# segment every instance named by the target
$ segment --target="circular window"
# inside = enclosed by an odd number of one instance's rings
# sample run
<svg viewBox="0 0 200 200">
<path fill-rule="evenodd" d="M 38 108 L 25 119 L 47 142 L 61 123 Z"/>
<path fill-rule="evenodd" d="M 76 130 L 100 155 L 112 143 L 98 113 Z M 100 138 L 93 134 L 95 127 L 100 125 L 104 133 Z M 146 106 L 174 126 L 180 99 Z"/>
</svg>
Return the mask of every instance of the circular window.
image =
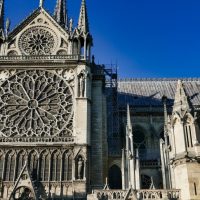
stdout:
<svg viewBox="0 0 200 200">
<path fill-rule="evenodd" d="M 22 71 L 11 77 L 3 83 L 0 89 L 0 131 L 3 136 L 10 137 L 38 137 L 36 136 L 44 137 L 57 136 L 62 137 L 67 136 L 71 136 L 72 128 L 73 107 L 72 92 L 65 80 L 55 74 L 51 73 L 47 71 L 35 70 L 28 70 L 26 71 Z"/>
<path fill-rule="evenodd" d="M 46 27 L 33 27 L 28 29 L 21 35 L 21 36 L 19 39 L 19 47 L 23 54 L 28 55 L 47 55 L 52 54 L 55 50 L 57 46 L 57 38 L 55 33 L 50 29 Z"/>
</svg>

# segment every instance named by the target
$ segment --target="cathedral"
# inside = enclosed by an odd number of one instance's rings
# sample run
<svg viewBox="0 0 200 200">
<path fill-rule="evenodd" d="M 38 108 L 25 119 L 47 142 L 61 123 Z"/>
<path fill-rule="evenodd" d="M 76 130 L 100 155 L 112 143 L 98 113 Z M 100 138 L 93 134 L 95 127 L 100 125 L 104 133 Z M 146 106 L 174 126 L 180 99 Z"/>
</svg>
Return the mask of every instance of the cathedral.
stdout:
<svg viewBox="0 0 200 200">
<path fill-rule="evenodd" d="M 0 200 L 146 200 L 200 200 L 200 79 L 120 79 L 114 67 L 96 64 L 91 52 L 93 40 L 89 27 L 86 0 L 80 0 L 80 9 L 78 25 L 74 26 L 73 20 L 68 17 L 66 0 L 57 0 L 53 16 L 45 9 L 43 0 L 38 1 L 38 8 L 25 19 L 14 29 L 10 31 L 10 21 L 4 19 L 5 11 L 5 0 L 0 0 Z"/>
</svg>

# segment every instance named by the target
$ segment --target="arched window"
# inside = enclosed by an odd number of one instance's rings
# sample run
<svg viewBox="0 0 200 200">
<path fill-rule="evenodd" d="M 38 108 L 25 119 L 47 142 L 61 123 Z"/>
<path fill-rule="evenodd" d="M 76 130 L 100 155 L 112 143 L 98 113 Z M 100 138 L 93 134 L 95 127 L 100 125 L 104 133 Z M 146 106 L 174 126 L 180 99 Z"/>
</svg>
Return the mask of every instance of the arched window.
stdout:
<svg viewBox="0 0 200 200">
<path fill-rule="evenodd" d="M 52 154 L 51 161 L 51 180 L 54 181 L 60 181 L 61 171 L 61 154 L 57 151 L 56 151 Z"/>
<path fill-rule="evenodd" d="M 38 155 L 36 151 L 31 151 L 28 158 L 28 167 L 31 173 L 33 179 L 36 180 L 37 178 L 38 163 Z"/>
<path fill-rule="evenodd" d="M 84 50 L 84 44 L 85 42 L 83 38 L 82 37 L 80 41 L 81 47 L 80 51 L 82 52 L 80 52 L 82 56 L 83 56 L 85 52 L 84 53 L 85 48 Z"/>
<path fill-rule="evenodd" d="M 80 54 L 79 49 L 79 43 L 77 39 L 74 39 L 73 44 L 73 54 L 75 55 Z"/>
<path fill-rule="evenodd" d="M 7 153 L 6 158 L 5 165 L 6 163 L 5 168 L 5 181 L 14 181 L 14 177 L 15 167 L 16 157 L 14 153 L 14 152 L 11 151 Z"/>
<path fill-rule="evenodd" d="M 141 177 L 141 185 L 142 189 L 150 189 L 152 183 L 151 179 L 152 178 L 146 175 L 142 174 Z"/>
<path fill-rule="evenodd" d="M 139 127 L 136 127 L 134 130 L 133 134 L 134 148 L 139 150 L 140 158 L 143 159 L 146 155 L 146 144 L 144 131 Z"/>
<path fill-rule="evenodd" d="M 17 156 L 17 166 L 16 164 L 17 169 L 16 178 L 15 176 L 16 180 L 19 176 L 21 172 L 23 167 L 24 167 L 25 161 L 25 152 L 24 151 L 20 151 Z"/>
<path fill-rule="evenodd" d="M 117 165 L 113 165 L 109 170 L 109 185 L 111 189 L 122 189 L 122 177 L 121 170 Z"/>
<path fill-rule="evenodd" d="M 47 181 L 49 180 L 49 176 L 50 162 L 50 155 L 47 151 L 43 151 L 45 152 L 42 152 L 40 159 L 40 179 L 43 181 Z"/>
<path fill-rule="evenodd" d="M 69 156 L 69 153 L 68 155 L 66 151 L 63 155 L 63 165 L 62 170 L 63 168 L 62 172 L 63 170 L 62 180 L 66 181 L 68 180 L 72 180 L 72 162 L 73 158 L 71 153 Z"/>
<path fill-rule="evenodd" d="M 190 148 L 194 146 L 193 143 L 192 132 L 190 123 L 189 122 L 187 123 L 186 124 L 184 127 L 185 136 L 186 140 L 186 144 L 188 148 Z"/>
<path fill-rule="evenodd" d="M 2 178 L 3 172 L 3 164 L 4 162 L 3 155 L 0 155 L 0 180 L 2 180 L 3 176 Z"/>
</svg>

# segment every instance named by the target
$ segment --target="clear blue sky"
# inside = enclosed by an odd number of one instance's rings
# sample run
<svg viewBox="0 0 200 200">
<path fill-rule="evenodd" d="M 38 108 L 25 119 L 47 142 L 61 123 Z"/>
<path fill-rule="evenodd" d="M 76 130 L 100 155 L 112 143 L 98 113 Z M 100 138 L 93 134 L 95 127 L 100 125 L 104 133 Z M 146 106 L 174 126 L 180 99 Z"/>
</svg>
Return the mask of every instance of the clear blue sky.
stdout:
<svg viewBox="0 0 200 200">
<path fill-rule="evenodd" d="M 87 0 L 90 27 L 94 40 L 94 45 L 93 52 L 96 58 L 96 62 L 107 64 L 114 63 L 118 63 L 120 77 L 200 77 L 200 0 Z M 6 4 L 6 15 L 12 20 L 12 27 L 14 27 L 26 16 L 38 6 L 40 0 L 5 0 Z M 77 22 L 80 6 L 80 0 L 68 0 L 68 5 L 69 15 Z M 53 11 L 56 0 L 45 0 L 45 8 L 51 12 Z"/>
</svg>

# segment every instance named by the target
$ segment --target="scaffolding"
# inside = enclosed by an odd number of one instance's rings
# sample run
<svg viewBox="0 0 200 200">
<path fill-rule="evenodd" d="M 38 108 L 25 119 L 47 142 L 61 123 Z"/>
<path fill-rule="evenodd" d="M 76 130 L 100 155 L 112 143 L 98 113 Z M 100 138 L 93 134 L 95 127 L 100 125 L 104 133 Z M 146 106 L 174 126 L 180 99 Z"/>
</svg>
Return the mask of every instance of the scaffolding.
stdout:
<svg viewBox="0 0 200 200">
<path fill-rule="evenodd" d="M 104 65 L 103 68 L 104 68 L 105 80 L 105 90 L 107 101 L 107 126 L 108 146 L 108 152 L 110 156 L 121 156 L 121 148 L 122 144 L 121 143 L 121 139 L 119 129 L 119 118 L 118 99 L 118 90 L 117 92 L 118 86 L 118 81 L 117 66 L 115 65 Z"/>
</svg>

